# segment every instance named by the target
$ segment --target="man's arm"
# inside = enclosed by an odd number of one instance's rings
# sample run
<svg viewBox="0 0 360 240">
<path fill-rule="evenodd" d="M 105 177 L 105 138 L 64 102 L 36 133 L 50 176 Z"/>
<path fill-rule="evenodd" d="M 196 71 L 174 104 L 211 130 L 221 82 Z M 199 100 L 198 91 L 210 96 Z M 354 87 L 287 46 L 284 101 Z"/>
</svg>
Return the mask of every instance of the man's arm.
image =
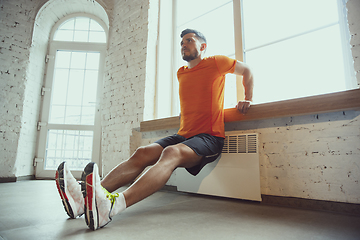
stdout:
<svg viewBox="0 0 360 240">
<path fill-rule="evenodd" d="M 243 76 L 243 84 L 245 92 L 245 100 L 243 101 L 239 101 L 236 107 L 240 113 L 245 114 L 246 114 L 248 110 L 250 107 L 253 95 L 253 87 L 254 83 L 253 82 L 253 75 L 249 67 L 245 64 L 237 60 L 236 64 L 234 74 Z"/>
</svg>

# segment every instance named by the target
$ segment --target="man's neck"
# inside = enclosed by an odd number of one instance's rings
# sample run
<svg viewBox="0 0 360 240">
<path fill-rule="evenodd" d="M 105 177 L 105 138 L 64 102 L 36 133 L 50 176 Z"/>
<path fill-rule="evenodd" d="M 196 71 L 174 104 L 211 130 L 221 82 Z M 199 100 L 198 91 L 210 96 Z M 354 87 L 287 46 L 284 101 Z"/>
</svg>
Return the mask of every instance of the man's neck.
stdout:
<svg viewBox="0 0 360 240">
<path fill-rule="evenodd" d="M 195 59 L 190 61 L 189 63 L 188 61 L 188 68 L 190 69 L 196 66 L 197 65 L 201 62 L 203 58 L 201 57 L 199 57 Z"/>
</svg>

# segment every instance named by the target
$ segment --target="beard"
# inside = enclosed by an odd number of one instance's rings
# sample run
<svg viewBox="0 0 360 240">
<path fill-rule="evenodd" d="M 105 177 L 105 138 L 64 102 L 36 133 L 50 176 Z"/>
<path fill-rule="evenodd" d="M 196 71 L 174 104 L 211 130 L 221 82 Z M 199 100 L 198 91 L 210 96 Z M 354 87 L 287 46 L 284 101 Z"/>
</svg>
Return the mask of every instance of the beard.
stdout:
<svg viewBox="0 0 360 240">
<path fill-rule="evenodd" d="M 187 61 L 188 62 L 189 62 L 199 57 L 199 51 L 198 53 L 197 49 L 193 49 L 195 50 L 192 52 L 188 52 L 191 54 L 187 55 L 186 56 L 183 52 L 183 57 L 182 55 L 183 60 Z"/>
</svg>

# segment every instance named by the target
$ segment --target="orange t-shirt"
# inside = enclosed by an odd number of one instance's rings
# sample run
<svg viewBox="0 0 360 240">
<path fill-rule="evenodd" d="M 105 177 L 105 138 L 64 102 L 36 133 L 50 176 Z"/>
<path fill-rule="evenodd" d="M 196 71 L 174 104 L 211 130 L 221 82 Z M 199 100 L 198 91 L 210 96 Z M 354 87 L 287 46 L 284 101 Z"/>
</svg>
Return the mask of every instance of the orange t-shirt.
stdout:
<svg viewBox="0 0 360 240">
<path fill-rule="evenodd" d="M 205 133 L 219 137 L 225 137 L 224 126 L 224 95 L 225 75 L 228 73 L 233 73 L 235 69 L 236 60 L 221 55 L 205 58 L 197 65 L 190 69 L 188 67 L 184 66 L 179 69 L 177 73 L 179 84 L 179 91 L 181 110 L 181 116 L 180 127 L 178 134 L 186 138 L 188 138 L 201 133 Z"/>
</svg>

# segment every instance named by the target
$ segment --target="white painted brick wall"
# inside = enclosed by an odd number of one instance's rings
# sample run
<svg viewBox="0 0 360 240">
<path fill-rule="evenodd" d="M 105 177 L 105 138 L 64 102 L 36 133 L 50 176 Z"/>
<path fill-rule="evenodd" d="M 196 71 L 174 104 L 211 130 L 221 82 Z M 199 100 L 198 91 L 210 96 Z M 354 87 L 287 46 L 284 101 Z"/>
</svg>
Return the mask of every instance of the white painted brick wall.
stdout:
<svg viewBox="0 0 360 240">
<path fill-rule="evenodd" d="M 360 84 L 360 15 L 360 1 L 358 0 L 348 0 L 347 4 L 346 4 L 348 11 L 348 22 L 349 28 L 351 35 L 351 39 L 350 43 L 352 48 L 352 55 L 354 59 L 354 66 L 358 83 L 359 86 Z"/>
<path fill-rule="evenodd" d="M 133 128 L 138 128 L 143 118 L 146 65 L 147 23 L 149 2 L 146 0 L 133 1 L 127 0 L 116 1 L 113 11 L 113 22 L 111 23 L 109 48 L 106 60 L 102 108 L 102 149 L 103 169 L 104 173 L 108 172 L 115 166 L 130 156 L 130 140 Z"/>
<path fill-rule="evenodd" d="M 21 164 L 16 162 L 17 159 L 23 158 L 28 159 L 24 148 L 18 148 L 24 144 L 31 144 L 27 140 L 33 141 L 36 136 L 29 126 L 34 123 L 27 120 L 31 118 L 34 119 L 34 113 L 29 108 L 28 104 L 35 100 L 29 98 L 33 91 L 26 75 L 28 61 L 30 52 L 32 25 L 36 14 L 33 10 L 33 3 L 28 1 L 2 1 L 0 5 L 0 56 L 1 96 L 1 108 L 0 112 L 1 118 L 1 130 L 2 138 L 0 139 L 1 153 L 1 161 L 4 165 L 0 169 L 0 177 L 17 177 L 17 169 L 19 169 L 19 174 L 23 174 L 24 167 L 26 172 L 24 175 L 28 175 L 32 174 L 33 169 L 28 167 L 32 165 L 28 161 Z M 29 92 L 24 91 L 29 85 Z"/>
</svg>

